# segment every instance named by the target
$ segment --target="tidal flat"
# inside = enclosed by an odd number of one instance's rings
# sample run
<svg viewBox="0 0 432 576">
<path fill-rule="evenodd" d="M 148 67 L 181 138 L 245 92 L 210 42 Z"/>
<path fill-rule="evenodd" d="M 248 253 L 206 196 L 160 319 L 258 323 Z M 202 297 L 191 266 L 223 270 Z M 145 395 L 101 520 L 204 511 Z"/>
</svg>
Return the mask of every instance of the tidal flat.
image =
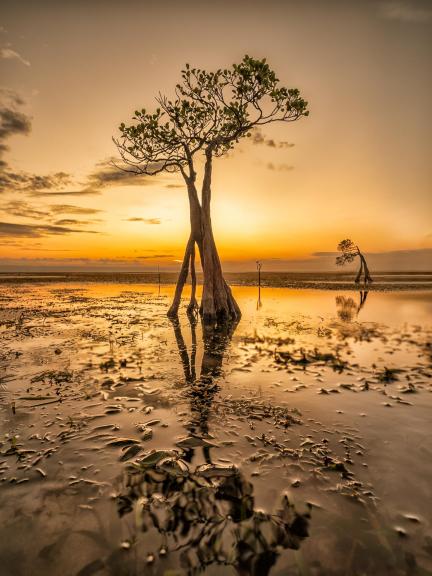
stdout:
<svg viewBox="0 0 432 576">
<path fill-rule="evenodd" d="M 0 575 L 5 576 L 42 576 L 227 575 L 317 576 L 362 575 L 404 576 L 432 574 L 432 289 L 416 286 L 416 290 L 355 291 L 264 287 L 259 295 L 256 286 L 232 287 L 243 314 L 240 323 L 208 330 L 182 312 L 177 322 L 165 317 L 174 288 L 169 285 L 112 282 L 18 281 L 12 278 L 0 284 Z"/>
</svg>

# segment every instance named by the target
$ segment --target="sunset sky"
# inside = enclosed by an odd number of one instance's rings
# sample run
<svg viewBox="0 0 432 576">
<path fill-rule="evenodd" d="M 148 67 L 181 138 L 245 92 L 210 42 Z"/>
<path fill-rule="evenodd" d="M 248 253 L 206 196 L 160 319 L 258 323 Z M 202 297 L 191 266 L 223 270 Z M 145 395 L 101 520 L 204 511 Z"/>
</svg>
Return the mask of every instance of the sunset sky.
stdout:
<svg viewBox="0 0 432 576">
<path fill-rule="evenodd" d="M 227 270 L 252 270 L 256 258 L 264 261 L 267 270 L 314 270 L 331 268 L 338 241 L 348 236 L 370 254 L 379 269 L 432 270 L 432 109 L 432 1 L 348 1 L 233 1 L 193 2 L 132 0 L 54 1 L 3 0 L 0 9 L 0 270 L 73 268 L 78 269 L 170 269 L 178 268 L 189 230 L 187 195 L 180 175 L 132 176 L 116 172 L 109 160 L 118 153 L 111 139 L 121 122 L 128 122 L 136 109 L 156 107 L 154 98 L 160 91 L 170 96 L 185 63 L 211 70 L 232 65 L 246 54 L 267 59 L 284 85 L 298 88 L 309 103 L 310 116 L 295 123 L 272 125 L 257 138 L 242 142 L 230 156 L 214 162 L 213 225 L 221 257 Z"/>
</svg>

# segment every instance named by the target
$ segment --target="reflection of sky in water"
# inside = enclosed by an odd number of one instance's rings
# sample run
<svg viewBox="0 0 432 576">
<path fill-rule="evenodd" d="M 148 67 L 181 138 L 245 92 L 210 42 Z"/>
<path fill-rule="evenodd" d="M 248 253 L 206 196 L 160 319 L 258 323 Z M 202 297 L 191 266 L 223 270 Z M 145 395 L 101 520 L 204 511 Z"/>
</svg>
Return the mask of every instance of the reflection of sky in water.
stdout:
<svg viewBox="0 0 432 576">
<path fill-rule="evenodd" d="M 312 502 L 310 537 L 301 542 L 300 551 L 282 550 L 274 574 L 302 563 L 321 567 L 317 574 L 348 573 L 351 565 L 360 573 L 381 574 L 384 566 L 404 566 L 406 554 L 413 554 L 423 568 L 430 562 L 425 556 L 430 514 L 429 463 L 432 458 L 426 423 L 430 418 L 430 359 L 422 352 L 431 328 L 432 292 L 369 293 L 360 310 L 360 292 L 261 288 L 262 307 L 257 309 L 257 287 L 237 287 L 233 289 L 244 314 L 238 326 L 222 344 L 211 336 L 204 345 L 200 322 L 194 334 L 185 316 L 180 317 L 181 336 L 165 315 L 174 286 L 159 286 L 143 284 L 96 283 L 1 286 L 0 365 L 6 376 L 1 389 L 4 399 L 1 435 L 18 433 L 24 449 L 36 450 L 16 464 L 6 455 L 2 487 L 0 520 L 6 528 L 0 538 L 0 559 L 23 558 L 15 567 L 18 576 L 26 576 L 38 558 L 34 574 L 57 576 L 59 565 L 64 573 L 75 573 L 94 562 L 112 576 L 138 570 L 131 553 L 119 549 L 120 542 L 130 544 L 140 516 L 126 515 L 120 520 L 110 496 L 125 478 L 124 448 L 136 451 L 179 449 L 185 435 L 204 434 L 214 447 L 184 452 L 182 457 L 192 471 L 211 460 L 219 466 L 237 466 L 248 492 L 253 488 L 254 510 L 274 514 L 284 492 L 301 512 Z M 139 535 L 145 573 L 146 554 L 156 554 L 150 532 Z M 37 464 L 47 477 L 25 466 L 44 450 L 56 450 Z M 148 440 L 142 442 L 136 428 L 137 422 L 151 429 Z M 119 439 L 139 439 L 130 446 L 106 445 Z M 29 406 L 55 400 L 57 392 L 64 401 L 33 409 Z M 49 570 L 50 549 L 58 560 L 57 569 Z M 400 526 L 411 536 L 402 541 L 394 528 Z M 11 476 L 29 478 L 23 485 L 8 481 Z M 402 369 L 385 380 L 385 369 Z M 196 376 L 189 377 L 193 352 Z M 16 399 L 16 415 L 9 409 L 12 397 Z M 33 512 L 44 501 L 45 514 Z M 55 374 L 38 380 L 39 374 L 49 371 Z M 406 513 L 418 517 L 419 523 L 405 518 Z M 139 488 L 133 501 L 142 504 Z M 344 305 L 351 314 L 339 316 Z M 167 567 L 178 568 L 173 558 Z M 28 542 L 23 556 L 22 539 Z M 3 452 L 12 442 L 6 439 Z"/>
<path fill-rule="evenodd" d="M 257 311 L 258 288 L 253 286 L 243 287 L 233 286 L 233 292 L 242 305 L 243 317 L 249 321 L 254 321 L 266 315 L 277 315 L 280 320 L 289 315 L 298 314 L 313 317 L 324 317 L 329 318 L 337 315 L 335 299 L 337 295 L 351 298 L 356 302 L 360 300 L 359 291 L 337 291 L 306 289 L 276 288 L 261 287 L 261 308 Z M 432 321 L 432 290 L 422 290 L 394 292 L 383 292 L 370 290 L 368 294 L 367 301 L 358 320 L 366 322 L 375 322 L 393 325 L 412 324 L 424 324 Z M 30 288 L 46 298 L 52 291 L 59 290 L 60 292 L 84 290 L 89 297 L 115 297 L 124 292 L 135 292 L 142 293 L 144 297 L 158 295 L 158 286 L 150 284 L 82 283 L 64 284 L 51 283 L 47 285 L 18 285 L 16 293 L 27 292 Z M 174 291 L 174 285 L 161 285 L 160 296 L 170 297 Z M 188 296 L 188 286 L 184 292 L 185 301 Z"/>
</svg>

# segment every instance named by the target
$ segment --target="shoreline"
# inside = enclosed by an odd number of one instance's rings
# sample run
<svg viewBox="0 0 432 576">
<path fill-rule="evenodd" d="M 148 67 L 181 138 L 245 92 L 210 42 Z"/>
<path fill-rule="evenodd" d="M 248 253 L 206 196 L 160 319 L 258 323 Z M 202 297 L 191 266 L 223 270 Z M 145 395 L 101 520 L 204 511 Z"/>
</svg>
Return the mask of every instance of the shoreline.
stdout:
<svg viewBox="0 0 432 576">
<path fill-rule="evenodd" d="M 266 273 L 261 280 L 261 289 L 282 288 L 304 290 L 387 292 L 414 291 L 432 291 L 432 274 L 422 273 L 401 274 L 391 273 L 375 274 L 376 280 L 372 283 L 367 285 L 355 283 L 348 275 L 297 273 Z M 0 273 L 0 285 L 78 284 L 124 284 L 150 286 L 150 285 L 175 286 L 177 279 L 177 273 L 161 273 L 160 283 L 156 273 L 72 273 L 32 274 L 22 273 L 12 274 Z M 224 276 L 231 287 L 258 287 L 258 282 L 255 274 L 245 273 L 228 273 Z M 202 286 L 201 278 L 198 278 L 197 286 Z"/>
</svg>

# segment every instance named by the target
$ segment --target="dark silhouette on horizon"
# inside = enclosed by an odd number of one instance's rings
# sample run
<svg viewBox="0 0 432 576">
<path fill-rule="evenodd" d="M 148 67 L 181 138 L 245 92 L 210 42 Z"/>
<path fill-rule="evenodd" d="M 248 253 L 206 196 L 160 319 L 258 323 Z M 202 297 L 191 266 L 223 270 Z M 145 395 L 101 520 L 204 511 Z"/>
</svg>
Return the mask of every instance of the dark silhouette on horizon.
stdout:
<svg viewBox="0 0 432 576">
<path fill-rule="evenodd" d="M 363 274 L 364 284 L 371 283 L 373 280 L 370 274 L 364 254 L 360 250 L 358 246 L 350 239 L 343 239 L 338 245 L 338 249 L 342 254 L 336 257 L 336 263 L 339 267 L 352 262 L 358 257 L 360 260 L 360 267 L 356 276 L 355 281 L 356 284 L 360 283 Z"/>
<path fill-rule="evenodd" d="M 251 135 L 254 128 L 276 122 L 291 122 L 308 115 L 307 102 L 301 97 L 298 89 L 280 86 L 278 78 L 265 60 L 254 59 L 246 55 L 239 64 L 233 64 L 231 68 L 211 72 L 186 66 L 182 73 L 182 82 L 175 87 L 175 98 L 171 100 L 160 94 L 156 99 L 159 106 L 153 114 L 144 109 L 135 111 L 132 125 L 120 124 L 120 137 L 114 140 L 127 170 L 137 174 L 155 175 L 164 172 L 180 172 L 186 184 L 189 200 L 191 229 L 172 304 L 168 312 L 169 317 L 175 317 L 178 313 L 183 288 L 190 271 L 192 287 L 188 310 L 189 314 L 194 314 L 199 310 L 205 323 L 213 324 L 222 320 L 237 320 L 241 315 L 240 310 L 224 277 L 213 233 L 210 213 L 212 168 L 213 159 L 224 155 L 231 151 L 240 140 Z M 197 304 L 196 291 L 195 245 L 198 249 L 203 273 L 203 289 L 201 305 Z M 198 194 L 195 158 L 202 156 L 205 162 L 200 199 Z"/>
</svg>

